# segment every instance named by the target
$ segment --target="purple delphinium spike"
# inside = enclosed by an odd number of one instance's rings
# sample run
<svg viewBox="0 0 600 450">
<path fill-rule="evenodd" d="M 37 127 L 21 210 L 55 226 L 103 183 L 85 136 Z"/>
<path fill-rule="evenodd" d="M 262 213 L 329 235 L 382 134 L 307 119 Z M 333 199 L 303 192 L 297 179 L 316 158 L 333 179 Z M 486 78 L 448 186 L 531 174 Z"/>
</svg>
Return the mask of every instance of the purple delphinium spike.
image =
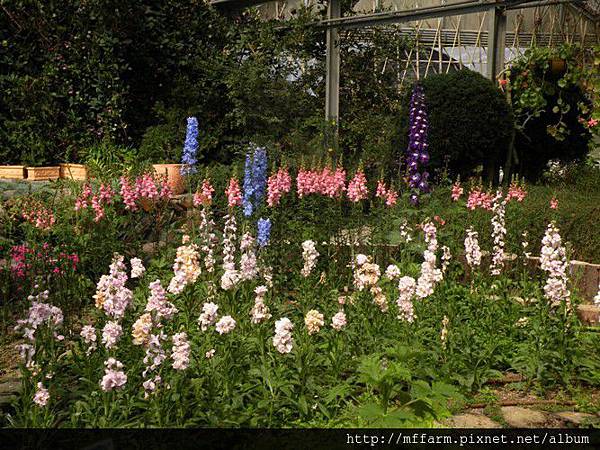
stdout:
<svg viewBox="0 0 600 450">
<path fill-rule="evenodd" d="M 425 166 L 429 163 L 428 140 L 428 119 L 423 88 L 418 84 L 414 87 L 411 99 L 409 113 L 409 143 L 406 152 L 406 160 L 408 175 L 408 183 L 413 191 L 410 196 L 410 203 L 416 206 L 419 202 L 419 193 L 427 193 L 431 190 L 427 180 L 429 175 L 427 172 L 420 173 L 419 166 Z"/>
</svg>

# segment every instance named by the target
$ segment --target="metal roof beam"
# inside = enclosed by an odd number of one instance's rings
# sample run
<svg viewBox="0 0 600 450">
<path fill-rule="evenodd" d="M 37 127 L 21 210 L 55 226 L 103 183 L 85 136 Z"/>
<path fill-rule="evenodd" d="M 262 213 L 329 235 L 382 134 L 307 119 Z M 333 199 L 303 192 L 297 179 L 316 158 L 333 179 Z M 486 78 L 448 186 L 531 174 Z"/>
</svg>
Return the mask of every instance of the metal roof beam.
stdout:
<svg viewBox="0 0 600 450">
<path fill-rule="evenodd" d="M 460 15 L 469 14 L 487 11 L 494 8 L 503 9 L 514 9 L 527 8 L 531 4 L 539 7 L 541 2 L 534 0 L 497 0 L 486 2 L 469 0 L 452 4 L 448 4 L 424 8 L 416 8 L 412 9 L 351 16 L 334 19 L 323 20 L 315 23 L 316 26 L 323 27 L 356 28 L 391 24 Z M 583 0 L 567 0 L 568 3 L 581 3 Z"/>
</svg>

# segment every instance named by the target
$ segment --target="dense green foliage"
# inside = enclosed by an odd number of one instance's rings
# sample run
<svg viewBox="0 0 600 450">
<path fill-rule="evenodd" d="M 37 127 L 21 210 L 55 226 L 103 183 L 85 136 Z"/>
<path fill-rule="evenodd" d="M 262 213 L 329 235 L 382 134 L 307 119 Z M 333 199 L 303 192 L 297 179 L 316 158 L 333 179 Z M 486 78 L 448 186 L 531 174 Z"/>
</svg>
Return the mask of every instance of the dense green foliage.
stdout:
<svg viewBox="0 0 600 450">
<path fill-rule="evenodd" d="M 517 172 L 531 180 L 538 180 L 550 160 L 558 160 L 563 162 L 580 161 L 584 160 L 589 151 L 593 131 L 599 129 L 591 121 L 594 105 L 582 85 L 587 85 L 589 91 L 593 88 L 593 83 L 598 83 L 597 64 L 591 63 L 591 70 L 582 68 L 582 59 L 589 57 L 579 46 L 565 45 L 556 49 L 546 48 L 536 48 L 528 49 L 525 55 L 513 62 L 507 76 L 506 91 L 515 111 L 516 132 L 514 145 L 515 153 L 513 172 Z"/>
<path fill-rule="evenodd" d="M 430 167 L 434 170 L 447 169 L 451 176 L 461 175 L 465 179 L 475 168 L 481 165 L 485 166 L 485 174 L 494 173 L 504 163 L 511 139 L 513 125 L 512 112 L 503 95 L 492 82 L 481 75 L 468 70 L 463 70 L 446 74 L 431 75 L 421 81 L 425 93 L 430 125 L 429 137 L 431 158 Z M 403 107 L 398 117 L 398 131 L 396 148 L 400 150 L 407 147 L 408 139 L 408 109 L 410 98 L 410 91 L 404 99 Z"/>
</svg>

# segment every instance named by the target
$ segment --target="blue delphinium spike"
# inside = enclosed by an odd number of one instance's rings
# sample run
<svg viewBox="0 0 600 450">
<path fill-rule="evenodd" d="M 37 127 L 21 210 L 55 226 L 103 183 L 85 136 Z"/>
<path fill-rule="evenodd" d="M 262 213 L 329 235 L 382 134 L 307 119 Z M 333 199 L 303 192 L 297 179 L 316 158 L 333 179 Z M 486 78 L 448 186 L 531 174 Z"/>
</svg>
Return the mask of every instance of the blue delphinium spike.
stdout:
<svg viewBox="0 0 600 450">
<path fill-rule="evenodd" d="M 181 162 L 183 165 L 181 169 L 181 174 L 186 175 L 191 174 L 196 172 L 198 141 L 198 120 L 194 117 L 188 117 L 187 122 L 186 138 L 185 139 Z"/>
<path fill-rule="evenodd" d="M 262 248 L 269 244 L 268 243 L 270 238 L 271 227 L 271 223 L 270 219 L 266 219 L 260 218 L 257 223 L 257 244 Z"/>
<path fill-rule="evenodd" d="M 246 217 L 251 216 L 253 211 L 252 199 L 253 193 L 253 178 L 252 173 L 251 158 L 249 153 L 247 153 L 246 156 L 244 171 L 243 192 L 242 204 L 243 208 L 243 212 Z"/>
</svg>

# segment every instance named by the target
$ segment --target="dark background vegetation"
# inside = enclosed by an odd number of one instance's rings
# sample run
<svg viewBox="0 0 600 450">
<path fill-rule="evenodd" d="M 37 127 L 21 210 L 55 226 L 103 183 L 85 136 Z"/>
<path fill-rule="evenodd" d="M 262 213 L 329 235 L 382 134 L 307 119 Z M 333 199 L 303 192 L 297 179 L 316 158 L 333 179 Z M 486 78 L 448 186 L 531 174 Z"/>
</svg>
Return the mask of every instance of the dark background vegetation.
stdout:
<svg viewBox="0 0 600 450">
<path fill-rule="evenodd" d="M 411 85 L 402 91 L 397 88 L 396 56 L 413 45 L 389 29 L 372 28 L 368 41 L 358 30 L 345 33 L 342 44 L 341 116 L 339 146 L 333 146 L 331 125 L 323 121 L 325 33 L 309 25 L 323 10 L 299 9 L 283 29 L 280 22 L 263 22 L 253 11 L 226 17 L 199 0 L 169 0 L 158 2 L 131 0 L 52 1 L 16 0 L 2 3 L 0 18 L 0 163 L 38 165 L 114 158 L 132 161 L 179 162 L 187 115 L 197 116 L 200 126 L 200 163 L 231 163 L 249 140 L 271 145 L 272 151 L 297 163 L 344 157 L 344 163 L 354 167 L 361 160 L 369 172 L 394 174 L 406 145 L 406 114 Z M 497 167 L 505 161 L 512 114 L 496 85 L 471 72 L 428 77 L 424 82 L 431 116 L 432 167 L 449 169 L 450 175 L 467 175 L 478 166 Z M 540 167 L 531 168 L 527 164 L 564 156 L 575 159 L 585 156 L 590 134 L 578 129 L 570 139 L 559 142 L 544 132 L 554 118 L 549 111 L 528 124 L 527 135 L 517 135 L 520 158 L 519 172 L 537 178 Z M 573 92 L 569 102 L 580 101 L 582 92 Z M 574 112 L 568 126 L 579 126 Z M 354 2 L 348 0 L 342 7 L 349 12 Z"/>
</svg>

